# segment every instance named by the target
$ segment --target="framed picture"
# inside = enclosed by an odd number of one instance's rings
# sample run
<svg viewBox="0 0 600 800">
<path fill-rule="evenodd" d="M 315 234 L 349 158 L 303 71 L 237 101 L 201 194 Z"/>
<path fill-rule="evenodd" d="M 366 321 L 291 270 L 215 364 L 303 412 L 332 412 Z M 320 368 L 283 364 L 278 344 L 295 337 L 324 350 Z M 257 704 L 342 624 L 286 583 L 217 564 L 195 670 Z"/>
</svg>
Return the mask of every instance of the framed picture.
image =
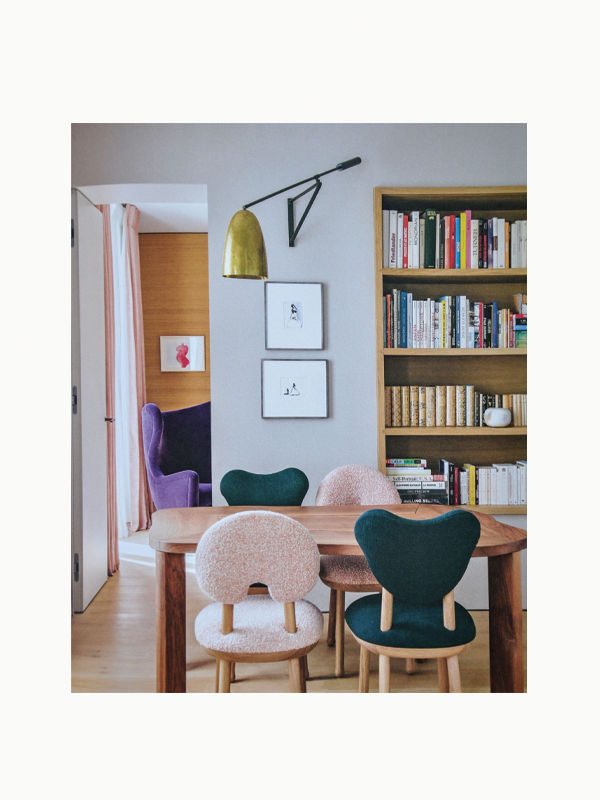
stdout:
<svg viewBox="0 0 600 800">
<path fill-rule="evenodd" d="M 178 372 L 205 371 L 204 336 L 160 336 L 161 371 Z"/>
<path fill-rule="evenodd" d="M 261 363 L 262 371 L 262 418 L 328 418 L 328 362 L 324 360 L 273 360 L 263 359 Z"/>
<path fill-rule="evenodd" d="M 265 282 L 265 349 L 323 349 L 323 322 L 322 283 Z"/>
</svg>

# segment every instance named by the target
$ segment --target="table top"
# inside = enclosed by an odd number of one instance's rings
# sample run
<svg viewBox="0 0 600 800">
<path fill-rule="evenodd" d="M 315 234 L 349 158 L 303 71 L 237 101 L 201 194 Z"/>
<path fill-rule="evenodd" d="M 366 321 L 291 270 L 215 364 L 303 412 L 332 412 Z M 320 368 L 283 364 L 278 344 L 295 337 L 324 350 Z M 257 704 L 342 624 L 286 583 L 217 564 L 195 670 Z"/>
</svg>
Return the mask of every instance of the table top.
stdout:
<svg viewBox="0 0 600 800">
<path fill-rule="evenodd" d="M 148 542 L 157 551 L 168 553 L 195 552 L 197 544 L 204 532 L 215 522 L 240 511 L 267 510 L 284 514 L 303 524 L 314 538 L 321 554 L 362 554 L 361 550 L 354 536 L 354 523 L 362 513 L 372 508 L 383 508 L 402 517 L 420 520 L 433 518 L 454 509 L 453 507 L 434 504 L 400 504 L 392 505 L 288 506 L 267 507 L 231 506 L 162 509 L 154 512 Z M 491 515 L 480 511 L 472 512 L 479 519 L 482 533 L 472 556 L 481 557 L 504 555 L 526 548 L 527 534 L 525 530 L 500 522 Z"/>
</svg>

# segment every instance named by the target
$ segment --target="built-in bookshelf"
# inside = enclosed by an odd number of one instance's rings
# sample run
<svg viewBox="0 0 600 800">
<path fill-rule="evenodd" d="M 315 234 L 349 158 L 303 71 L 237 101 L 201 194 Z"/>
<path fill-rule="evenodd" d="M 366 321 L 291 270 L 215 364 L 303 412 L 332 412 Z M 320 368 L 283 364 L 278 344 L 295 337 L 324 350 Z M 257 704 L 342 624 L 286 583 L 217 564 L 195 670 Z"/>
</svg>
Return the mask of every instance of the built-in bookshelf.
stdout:
<svg viewBox="0 0 600 800">
<path fill-rule="evenodd" d="M 388 347 L 385 337 L 386 313 L 384 296 L 395 291 L 409 293 L 414 301 L 436 300 L 450 296 L 468 297 L 470 305 L 479 304 L 520 312 L 514 305 L 516 295 L 527 293 L 527 268 L 520 265 L 526 253 L 512 236 L 521 235 L 521 227 L 513 224 L 527 219 L 527 189 L 523 186 L 465 187 L 419 188 L 376 187 L 374 192 L 375 268 L 378 420 L 378 468 L 385 474 L 386 458 L 424 458 L 436 474 L 440 458 L 461 466 L 465 464 L 486 466 L 495 463 L 512 463 L 526 459 L 526 427 L 522 425 L 497 428 L 482 426 L 393 426 L 386 423 L 386 386 L 442 386 L 475 385 L 480 392 L 492 395 L 525 395 L 527 391 L 526 364 L 527 348 L 513 341 L 510 347 L 473 346 L 472 340 L 464 347 L 453 347 L 449 340 L 441 347 L 441 338 L 433 347 Z M 421 218 L 428 209 L 437 212 L 440 220 L 451 215 L 458 217 L 468 209 L 471 219 L 481 220 L 478 232 L 488 229 L 488 220 L 501 219 L 510 239 L 506 247 L 506 262 L 515 266 L 493 267 L 491 257 L 488 267 L 474 266 L 460 268 L 438 267 L 428 268 L 384 268 L 384 209 L 409 215 L 416 211 Z M 498 514 L 525 514 L 524 505 L 492 506 L 481 505 L 478 509 Z M 439 256 L 443 251 L 443 224 L 439 224 L 436 248 Z"/>
</svg>

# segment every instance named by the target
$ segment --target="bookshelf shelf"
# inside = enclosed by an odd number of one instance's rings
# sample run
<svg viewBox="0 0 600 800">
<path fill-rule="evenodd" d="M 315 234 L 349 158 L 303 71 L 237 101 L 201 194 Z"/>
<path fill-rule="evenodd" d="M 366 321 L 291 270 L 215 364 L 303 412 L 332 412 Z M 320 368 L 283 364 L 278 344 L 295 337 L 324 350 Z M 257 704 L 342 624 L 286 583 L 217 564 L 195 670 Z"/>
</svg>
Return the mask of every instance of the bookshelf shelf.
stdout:
<svg viewBox="0 0 600 800">
<path fill-rule="evenodd" d="M 507 427 L 501 428 L 481 427 L 464 426 L 466 427 L 421 427 L 392 427 L 385 428 L 385 436 L 414 436 L 418 437 L 427 436 L 436 436 L 440 437 L 449 436 L 482 436 L 486 437 L 493 436 L 527 436 L 527 427 Z"/>
<path fill-rule="evenodd" d="M 429 356 L 433 356 L 454 357 L 458 356 L 473 357 L 494 357 L 501 356 L 522 357 L 527 355 L 527 348 L 384 348 L 383 353 L 386 356 L 416 357 Z"/>
<path fill-rule="evenodd" d="M 499 307 L 512 307 L 514 294 L 527 292 L 527 268 L 465 269 L 383 269 L 383 209 L 392 209 L 406 213 L 434 209 L 441 214 L 456 214 L 470 208 L 474 219 L 502 218 L 511 221 L 527 218 L 527 188 L 523 186 L 480 187 L 377 187 L 374 191 L 374 203 L 377 375 L 378 435 L 378 463 L 380 471 L 385 472 L 386 458 L 426 458 L 429 467 L 437 468 L 439 459 L 443 458 L 461 467 L 466 463 L 481 465 L 512 462 L 526 458 L 527 427 L 390 427 L 386 427 L 385 404 L 385 387 L 413 385 L 475 385 L 478 391 L 488 394 L 523 394 L 527 392 L 527 348 L 385 348 L 382 335 L 383 295 L 393 289 L 412 293 L 414 299 L 438 298 L 447 295 L 466 295 L 470 301 L 484 303 L 497 302 Z M 463 505 L 459 507 L 490 514 L 527 514 L 525 505 Z"/>
</svg>

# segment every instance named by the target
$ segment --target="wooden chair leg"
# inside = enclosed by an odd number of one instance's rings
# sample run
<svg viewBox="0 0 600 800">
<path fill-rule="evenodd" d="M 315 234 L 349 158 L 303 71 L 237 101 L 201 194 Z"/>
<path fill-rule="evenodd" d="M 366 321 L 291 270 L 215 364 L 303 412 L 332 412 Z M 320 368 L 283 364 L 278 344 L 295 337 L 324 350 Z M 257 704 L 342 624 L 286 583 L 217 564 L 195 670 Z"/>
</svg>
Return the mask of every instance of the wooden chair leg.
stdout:
<svg viewBox="0 0 600 800">
<path fill-rule="evenodd" d="M 215 690 L 214 688 L 215 693 L 219 693 L 219 680 L 220 664 L 220 660 L 217 659 L 215 665 Z"/>
<path fill-rule="evenodd" d="M 301 657 L 301 664 L 303 668 L 303 676 L 305 681 L 310 677 L 309 674 L 307 655 L 305 653 L 305 655 Z"/>
<path fill-rule="evenodd" d="M 369 689 L 370 667 L 370 652 L 366 647 L 362 646 L 360 648 L 359 673 L 359 693 L 368 693 Z"/>
<path fill-rule="evenodd" d="M 230 693 L 230 669 L 229 665 L 227 661 L 223 661 L 220 663 L 219 676 L 219 692 L 226 693 Z"/>
<path fill-rule="evenodd" d="M 303 681 L 303 675 L 299 658 L 292 658 L 288 660 L 290 691 L 293 692 L 304 692 L 302 685 Z"/>
<path fill-rule="evenodd" d="M 391 657 L 379 654 L 379 693 L 390 693 L 390 658 Z"/>
<path fill-rule="evenodd" d="M 416 670 L 416 659 L 411 658 L 407 658 L 405 662 L 405 670 L 407 674 L 413 674 Z"/>
<path fill-rule="evenodd" d="M 439 691 L 442 693 L 449 693 L 449 680 L 447 662 L 445 658 L 437 658 L 438 677 Z"/>
<path fill-rule="evenodd" d="M 236 679 L 235 666 L 235 662 L 230 662 L 230 682 L 234 682 Z"/>
<path fill-rule="evenodd" d="M 341 590 L 336 590 L 336 609 L 335 632 L 335 673 L 336 677 L 340 677 L 344 675 L 344 650 L 345 598 L 345 592 Z"/>
<path fill-rule="evenodd" d="M 458 656 L 456 655 L 446 659 L 448 672 L 449 686 L 449 692 L 461 692 L 461 686 L 459 666 Z"/>
<path fill-rule="evenodd" d="M 334 589 L 330 589 L 329 611 L 328 618 L 327 645 L 330 647 L 335 644 L 335 633 L 336 611 L 336 593 Z"/>
</svg>

